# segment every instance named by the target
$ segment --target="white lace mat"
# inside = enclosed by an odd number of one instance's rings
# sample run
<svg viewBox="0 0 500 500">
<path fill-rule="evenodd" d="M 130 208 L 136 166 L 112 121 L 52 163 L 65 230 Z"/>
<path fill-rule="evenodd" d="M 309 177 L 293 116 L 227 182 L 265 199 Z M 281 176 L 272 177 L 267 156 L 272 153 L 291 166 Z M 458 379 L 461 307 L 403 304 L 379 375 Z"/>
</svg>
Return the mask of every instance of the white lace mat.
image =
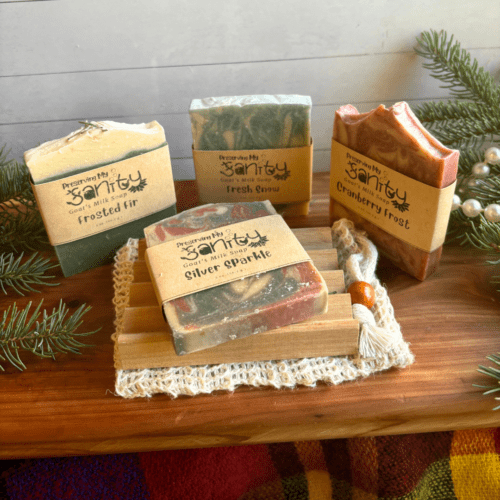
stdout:
<svg viewBox="0 0 500 500">
<path fill-rule="evenodd" d="M 359 356 L 329 357 L 185 367 L 127 370 L 116 370 L 115 393 L 125 398 L 148 397 L 158 393 L 164 393 L 174 397 L 181 395 L 194 395 L 216 391 L 232 391 L 242 385 L 258 387 L 267 386 L 278 388 L 292 388 L 298 385 L 314 386 L 319 382 L 335 384 L 363 377 L 393 367 L 403 368 L 413 363 L 414 357 L 403 338 L 400 327 L 394 316 L 394 311 L 386 290 L 380 283 L 375 274 L 378 254 L 376 248 L 363 233 L 355 229 L 351 221 L 343 219 L 335 223 L 332 229 L 333 248 L 337 248 L 340 268 L 344 270 L 346 287 L 355 281 L 366 281 L 372 285 L 376 294 L 376 303 L 370 311 L 363 305 L 353 304 L 353 316 L 360 321 L 360 337 Z M 113 275 L 115 291 L 114 303 L 116 314 L 114 340 L 123 330 L 123 314 L 129 302 L 129 292 L 133 277 L 133 265 L 138 253 L 138 240 L 130 240 L 116 255 Z"/>
</svg>

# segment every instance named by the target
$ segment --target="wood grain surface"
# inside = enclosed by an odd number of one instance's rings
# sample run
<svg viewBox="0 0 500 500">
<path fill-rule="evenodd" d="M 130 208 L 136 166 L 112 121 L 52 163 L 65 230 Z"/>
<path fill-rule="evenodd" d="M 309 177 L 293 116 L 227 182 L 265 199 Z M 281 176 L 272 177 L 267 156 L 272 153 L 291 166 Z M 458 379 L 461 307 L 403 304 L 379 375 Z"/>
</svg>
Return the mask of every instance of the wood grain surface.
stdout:
<svg viewBox="0 0 500 500">
<path fill-rule="evenodd" d="M 108 265 L 65 279 L 58 274 L 59 287 L 43 287 L 41 293 L 18 298 L 12 294 L 0 297 L 0 312 L 15 300 L 19 306 L 44 299 L 44 306 L 51 309 L 63 298 L 73 310 L 84 302 L 93 307 L 85 317 L 85 329 L 102 329 L 87 340 L 95 345 L 84 350 L 82 355 L 61 355 L 55 362 L 24 354 L 28 369 L 22 373 L 4 363 L 5 372 L 0 374 L 0 458 L 94 454 L 304 440 L 411 433 L 499 426 L 500 412 L 491 411 L 497 402 L 472 384 L 490 384 L 490 379 L 478 373 L 478 365 L 490 363 L 484 357 L 500 350 L 500 296 L 488 282 L 493 269 L 485 264 L 486 258 L 482 253 L 461 247 L 445 247 L 439 271 L 424 282 L 416 281 L 381 258 L 378 267 L 378 277 L 388 288 L 396 316 L 416 358 L 416 362 L 405 370 L 394 369 L 338 386 L 319 385 L 315 388 L 284 390 L 241 388 L 234 392 L 173 399 L 162 394 L 152 398 L 127 400 L 114 395 L 113 345 L 110 337 L 113 331 L 112 266 Z M 328 174 L 315 174 L 310 216 L 287 221 L 293 227 L 328 226 Z M 193 182 L 178 183 L 181 210 L 196 203 Z"/>
</svg>

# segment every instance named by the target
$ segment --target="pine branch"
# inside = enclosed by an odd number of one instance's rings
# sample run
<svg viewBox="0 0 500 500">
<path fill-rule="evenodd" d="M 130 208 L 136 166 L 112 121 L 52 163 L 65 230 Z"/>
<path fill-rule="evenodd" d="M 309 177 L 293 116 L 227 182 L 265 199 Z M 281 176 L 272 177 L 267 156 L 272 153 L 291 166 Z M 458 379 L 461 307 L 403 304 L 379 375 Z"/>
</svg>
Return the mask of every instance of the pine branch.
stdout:
<svg viewBox="0 0 500 500">
<path fill-rule="evenodd" d="M 452 101 L 436 103 L 429 102 L 415 108 L 415 114 L 428 129 L 446 146 L 461 150 L 460 155 L 456 192 L 460 193 L 462 200 L 474 198 L 481 202 L 483 208 L 490 204 L 500 204 L 500 165 L 490 165 L 490 176 L 469 185 L 474 164 L 484 161 L 484 151 L 480 150 L 487 141 L 500 143 L 500 86 L 496 84 L 492 76 L 482 68 L 478 64 L 457 42 L 453 43 L 453 36 L 448 40 L 446 32 L 422 32 L 418 41 L 419 47 L 415 49 L 418 54 L 430 61 L 422 65 L 431 71 L 431 76 L 445 83 L 444 87 L 450 90 Z M 498 256 L 500 252 L 500 223 L 494 223 L 487 220 L 482 213 L 476 217 L 467 217 L 461 209 L 451 212 L 447 235 L 447 242 L 454 241 L 471 245 Z M 496 386 L 482 387 L 488 389 L 484 395 L 500 392 L 500 368 L 479 366 L 479 372 L 491 377 L 497 381 Z M 500 355 L 492 355 L 487 358 L 500 367 Z M 500 274 L 489 279 L 493 284 L 500 285 Z M 500 266 L 500 258 L 487 261 L 491 266 Z"/>
<path fill-rule="evenodd" d="M 445 31 L 439 33 L 431 30 L 430 32 L 423 32 L 417 40 L 418 46 L 415 50 L 419 55 L 431 61 L 422 65 L 431 70 L 431 76 L 446 83 L 443 87 L 448 88 L 455 99 L 447 102 L 431 102 L 415 107 L 415 113 L 421 122 L 446 146 L 457 149 L 476 148 L 482 147 L 486 141 L 498 141 L 500 137 L 500 88 L 489 73 L 479 66 L 477 60 L 473 59 L 467 51 L 460 48 L 460 44 L 453 41 L 453 35 L 449 40 Z"/>
<path fill-rule="evenodd" d="M 20 164 L 12 159 L 8 159 L 8 152 L 5 145 L 0 150 L 0 251 L 7 252 L 15 252 L 32 251 L 43 248 L 49 248 L 48 240 L 40 214 L 37 208 L 36 201 L 29 182 L 29 171 L 25 164 Z"/>
<path fill-rule="evenodd" d="M 478 372 L 491 377 L 497 381 L 497 385 L 491 386 L 484 386 L 476 384 L 472 384 L 476 387 L 486 389 L 488 390 L 482 394 L 485 395 L 489 395 L 500 391 L 500 369 L 493 367 L 486 367 L 479 364 Z M 487 356 L 487 359 L 500 366 L 500 357 L 497 352 L 497 355 L 493 355 Z M 500 405 L 492 409 L 495 410 L 500 409 Z M 494 399 L 499 400 L 500 398 L 497 397 Z"/>
<path fill-rule="evenodd" d="M 476 149 L 480 147 L 487 141 L 495 141 L 500 139 L 500 113 L 484 113 L 484 107 L 474 102 L 450 101 L 446 102 L 428 102 L 414 108 L 414 112 L 422 123 L 446 146 L 456 149 Z"/>
<path fill-rule="evenodd" d="M 483 206 L 487 206 L 489 204 L 500 204 L 500 177 L 493 176 L 487 178 L 478 180 L 476 186 L 469 189 L 472 195 L 473 194 L 475 198 L 481 202 Z"/>
<path fill-rule="evenodd" d="M 479 249 L 486 250 L 492 253 L 500 253 L 500 225 L 489 221 L 481 214 L 478 218 L 478 223 L 472 226 L 471 230 L 465 235 L 468 241 L 474 246 Z"/>
<path fill-rule="evenodd" d="M 420 121 L 428 127 L 436 127 L 436 123 L 443 122 L 447 122 L 451 120 L 465 120 L 469 119 L 476 120 L 483 120 L 483 110 L 481 106 L 474 102 L 468 102 L 456 101 L 425 102 L 413 109 L 418 111 Z"/>
<path fill-rule="evenodd" d="M 493 77 L 479 65 L 476 59 L 472 59 L 469 53 L 461 47 L 458 42 L 453 43 L 453 35 L 449 40 L 446 31 L 437 32 L 432 30 L 428 32 L 423 32 L 417 40 L 419 46 L 415 49 L 418 54 L 431 61 L 423 64 L 423 67 L 429 69 L 432 76 L 446 83 L 442 88 L 448 88 L 453 96 L 458 99 L 469 100 L 497 109 L 500 105 L 500 90 L 494 81 Z"/>
<path fill-rule="evenodd" d="M 435 137 L 446 146 L 453 149 L 474 148 L 481 148 L 485 142 L 492 142 L 500 139 L 500 119 L 493 121 L 484 116 L 484 118 L 475 120 L 465 119 L 455 122 L 450 121 L 445 124 L 441 123 L 438 129 L 435 125 L 432 127 L 428 127 Z"/>
<path fill-rule="evenodd" d="M 472 178 L 471 173 L 474 164 L 484 161 L 484 151 L 473 149 L 463 149 L 460 153 L 456 192 L 460 194 L 461 199 L 478 198 L 485 206 L 492 203 L 500 203 L 500 183 L 499 178 L 494 176 L 500 175 L 500 165 L 489 165 L 491 170 L 491 176 L 485 179 L 478 181 L 477 187 L 468 187 L 467 181 Z M 483 233 L 479 228 L 481 217 L 471 218 L 465 216 L 461 210 L 456 210 L 451 213 L 447 233 L 447 243 L 458 242 L 464 245 L 470 243 L 469 235 L 474 234 L 478 235 Z M 487 239 L 482 241 L 486 243 Z"/>
<path fill-rule="evenodd" d="M 31 307 L 31 302 L 22 310 L 17 309 L 16 302 L 6 310 L 0 323 L 0 361 L 7 362 L 21 371 L 26 368 L 20 356 L 20 352 L 29 351 L 40 357 L 55 359 L 55 353 L 70 353 L 80 354 L 80 348 L 90 346 L 77 341 L 78 337 L 91 335 L 97 331 L 79 333 L 75 333 L 82 323 L 82 316 L 90 310 L 85 304 L 79 307 L 72 315 L 68 316 L 68 307 L 61 301 L 58 308 L 54 308 L 49 315 L 46 310 L 41 311 L 42 300 L 30 316 L 29 311 Z M 4 371 L 4 367 L 0 364 L 0 370 Z"/>
<path fill-rule="evenodd" d="M 7 295 L 7 288 L 11 288 L 20 295 L 24 295 L 24 292 L 39 292 L 32 286 L 37 285 L 55 286 L 59 284 L 47 282 L 50 279 L 55 276 L 47 276 L 46 272 L 50 269 L 57 267 L 57 264 L 51 263 L 50 259 L 44 259 L 35 253 L 24 262 L 22 262 L 23 253 L 16 260 L 13 253 L 8 254 L 2 253 L 0 256 L 0 289 Z"/>
<path fill-rule="evenodd" d="M 0 150 L 0 203 L 2 203 L 13 198 L 24 195 L 31 191 L 29 183 L 29 172 L 26 165 L 17 163 L 14 159 L 8 159 L 9 151 L 6 150 L 5 144 Z"/>
<path fill-rule="evenodd" d="M 483 215 L 472 218 L 466 216 L 461 209 L 451 212 L 447 234 L 447 242 L 458 242 L 462 244 L 471 244 L 477 248 L 493 253 L 498 252 L 497 247 L 500 243 L 498 236 L 500 232 L 500 224 L 487 221 Z M 477 198 L 485 208 L 488 204 L 500 204 L 500 178 L 494 174 L 500 171 L 500 165 L 495 165 L 490 168 L 494 176 L 478 180 L 476 187 L 467 187 L 467 181 L 472 177 L 463 175 L 457 179 L 457 192 L 461 192 L 462 199 Z M 469 151 L 462 154 L 458 170 L 470 173 L 472 166 L 484 157 L 484 152 L 475 154 Z"/>
<path fill-rule="evenodd" d="M 49 248 L 49 243 L 42 219 L 32 194 L 24 193 L 28 196 L 23 196 L 7 201 L 0 205 L 0 251 L 5 252 L 14 252 L 19 253 L 25 251 L 33 251 L 40 249 Z"/>
<path fill-rule="evenodd" d="M 431 31 L 422 33 L 417 40 L 418 46 L 415 51 L 430 62 L 423 65 L 432 71 L 430 75 L 446 83 L 445 87 L 450 89 L 452 99 L 447 102 L 429 102 L 415 108 L 416 115 L 431 133 L 447 146 L 460 149 L 459 174 L 457 181 L 457 191 L 462 199 L 477 198 L 485 204 L 500 202 L 500 195 L 495 194 L 500 185 L 491 177 L 487 180 L 479 181 L 476 187 L 469 187 L 468 183 L 474 164 L 484 160 L 484 153 L 481 149 L 485 141 L 500 141 L 500 88 L 489 73 L 479 66 L 476 60 L 471 58 L 470 54 L 444 32 Z M 460 209 L 451 213 L 447 241 L 458 241 L 462 244 L 472 243 L 486 247 L 488 242 L 485 238 L 491 236 L 490 226 L 486 226 L 482 217 L 467 218 Z M 500 165 L 490 166 L 492 176 L 500 174 Z"/>
<path fill-rule="evenodd" d="M 454 243 L 458 243 L 462 245 L 468 244 L 469 242 L 467 234 L 475 229 L 475 220 L 465 216 L 461 210 L 456 210 L 451 213 L 447 231 L 446 240 L 446 244 Z"/>
<path fill-rule="evenodd" d="M 479 149 L 463 148 L 460 150 L 460 154 L 458 168 L 458 175 L 459 179 L 470 176 L 473 167 L 476 163 L 484 161 L 484 151 Z M 490 165 L 493 175 L 497 170 L 500 174 L 500 165 L 496 166 Z"/>
</svg>

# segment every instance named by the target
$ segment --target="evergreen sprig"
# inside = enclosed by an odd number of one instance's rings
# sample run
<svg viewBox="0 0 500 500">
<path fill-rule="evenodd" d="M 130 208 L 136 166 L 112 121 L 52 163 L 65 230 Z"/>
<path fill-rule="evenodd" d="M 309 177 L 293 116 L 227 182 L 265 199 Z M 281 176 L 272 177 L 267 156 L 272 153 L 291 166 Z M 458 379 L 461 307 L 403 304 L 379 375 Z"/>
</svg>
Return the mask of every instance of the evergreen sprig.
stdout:
<svg viewBox="0 0 500 500">
<path fill-rule="evenodd" d="M 29 182 L 29 172 L 26 166 L 8 158 L 8 153 L 5 146 L 0 149 L 0 251 L 18 253 L 45 248 L 49 246 L 47 235 L 44 228 L 42 219 L 37 207 L 36 201 Z"/>
<path fill-rule="evenodd" d="M 22 292 L 39 291 L 32 287 L 37 285 L 54 286 L 58 284 L 47 282 L 55 276 L 46 276 L 47 270 L 57 267 L 57 264 L 52 263 L 50 259 L 44 259 L 35 252 L 28 259 L 23 262 L 23 253 L 17 259 L 12 252 L 8 254 L 4 253 L 0 254 L 0 289 L 6 294 L 10 288 L 20 295 L 25 294 Z"/>
<path fill-rule="evenodd" d="M 465 234 L 465 236 L 470 243 L 477 248 L 482 250 L 486 250 L 492 253 L 496 253 L 500 254 L 500 227 L 498 224 L 488 221 L 482 214 L 478 217 L 480 218 L 479 223 L 471 227 L 471 231 Z"/>
<path fill-rule="evenodd" d="M 487 141 L 492 142 L 500 138 L 500 113 L 493 112 L 489 114 L 484 114 L 484 105 L 473 102 L 449 101 L 447 102 L 432 102 L 424 103 L 416 108 L 415 112 L 421 121 L 442 143 L 450 147 L 459 149 L 480 147 Z"/>
<path fill-rule="evenodd" d="M 8 158 L 10 152 L 7 150 L 5 144 L 0 150 L 0 203 L 10 200 L 24 194 L 28 191 L 30 191 L 29 180 L 29 172 L 27 166 L 19 163 L 12 159 Z"/>
<path fill-rule="evenodd" d="M 489 73 L 479 66 L 477 61 L 445 32 L 430 31 L 421 33 L 416 52 L 429 61 L 422 65 L 431 71 L 431 76 L 445 83 L 444 88 L 449 88 L 452 99 L 446 102 L 429 102 L 415 108 L 415 113 L 428 130 L 448 147 L 460 150 L 460 159 L 458 168 L 457 191 L 463 199 L 476 198 L 484 207 L 490 204 L 500 204 L 500 165 L 490 165 L 490 176 L 469 185 L 474 164 L 484 161 L 484 143 L 500 142 L 500 87 Z M 482 213 L 475 217 L 467 217 L 460 209 L 451 213 L 447 237 L 447 241 L 456 240 L 463 244 L 469 244 L 497 256 L 500 254 L 500 224 L 488 221 Z M 496 380 L 497 384 L 493 386 L 477 386 L 486 389 L 485 395 L 500 392 L 500 368 L 480 365 L 478 371 Z M 500 353 L 486 357 L 500 367 Z M 487 262 L 494 266 L 500 266 L 500 258 L 495 258 Z M 495 276 L 490 280 L 494 284 L 500 284 L 500 276 Z M 500 405 L 494 409 L 500 409 Z"/>
<path fill-rule="evenodd" d="M 480 148 L 486 141 L 493 142 L 500 140 L 500 89 L 491 74 L 479 66 L 478 62 L 463 48 L 443 31 L 438 32 L 432 30 L 428 32 L 423 32 L 417 40 L 416 52 L 430 62 L 422 64 L 424 67 L 431 70 L 431 76 L 445 83 L 442 87 L 448 88 L 453 99 L 446 102 L 428 102 L 414 108 L 415 113 L 423 124 L 446 146 L 457 149 Z"/>
<path fill-rule="evenodd" d="M 465 179 L 471 176 L 471 172 L 473 167 L 476 163 L 484 161 L 484 151 L 478 148 L 474 149 L 468 148 L 462 148 L 460 151 L 460 159 L 458 167 L 458 174 L 459 180 Z M 490 165 L 492 175 L 500 174 L 500 165 Z"/>
<path fill-rule="evenodd" d="M 485 205 L 500 202 L 500 182 L 498 177 L 500 174 L 500 165 L 489 165 L 491 170 L 490 177 L 478 181 L 476 187 L 469 187 L 467 183 L 472 178 L 471 174 L 472 168 L 476 163 L 484 161 L 484 152 L 480 150 L 462 149 L 460 153 L 460 159 L 458 167 L 458 174 L 456 192 L 460 193 L 463 200 L 474 197 L 481 201 Z M 474 234 L 479 235 L 482 231 L 479 224 L 484 223 L 484 217 L 469 218 L 463 214 L 462 210 L 456 210 L 451 213 L 448 227 L 447 238 L 447 242 L 457 241 L 462 244 L 470 243 L 470 235 Z M 487 249 L 488 240 L 483 238 L 483 249 Z"/>
<path fill-rule="evenodd" d="M 488 395 L 496 393 L 500 391 L 500 369 L 498 368 L 479 365 L 478 370 L 479 373 L 489 376 L 498 381 L 496 385 L 492 386 L 488 386 L 473 384 L 475 386 L 484 389 L 488 389 L 482 395 Z M 486 358 L 495 364 L 500 367 L 500 352 L 495 355 L 486 356 L 488 357 Z M 495 410 L 500 409 L 500 405 L 492 409 Z M 500 397 L 496 397 L 495 400 L 500 400 Z"/>
<path fill-rule="evenodd" d="M 500 177 L 492 175 L 492 176 L 478 180 L 476 185 L 469 188 L 469 191 L 473 194 L 475 198 L 481 202 L 483 206 L 487 206 L 488 204 L 497 203 L 500 197 Z"/>
<path fill-rule="evenodd" d="M 0 288 L 6 295 L 11 289 L 22 296 L 26 292 L 35 292 L 37 285 L 52 286 L 58 284 L 48 281 L 55 276 L 46 275 L 48 271 L 58 265 L 43 257 L 36 252 L 24 259 L 24 252 L 48 247 L 49 243 L 29 180 L 29 171 L 25 165 L 8 158 L 8 152 L 5 146 L 0 149 L 0 253 Z M 89 346 L 79 341 L 78 337 L 91 335 L 97 331 L 75 333 L 82 323 L 82 316 L 91 309 L 84 305 L 78 308 L 73 314 L 69 314 L 69 309 L 61 300 L 58 307 L 50 313 L 41 309 L 43 299 L 30 315 L 31 301 L 22 311 L 15 303 L 7 308 L 0 319 L 0 362 L 6 362 L 21 370 L 27 369 L 19 354 L 25 350 L 43 358 L 55 358 L 56 353 L 80 353 L 80 349 Z M 4 371 L 4 367 L 0 363 L 0 370 Z"/>
<path fill-rule="evenodd" d="M 432 30 L 428 32 L 423 32 L 417 40 L 416 52 L 430 62 L 422 65 L 431 71 L 431 76 L 445 83 L 444 87 L 450 89 L 452 99 L 446 102 L 428 102 L 416 107 L 413 111 L 426 127 L 446 146 L 460 150 L 457 185 L 457 191 L 463 199 L 475 197 L 485 205 L 500 202 L 500 182 L 497 177 L 500 173 L 500 165 L 490 165 L 491 175 L 486 179 L 479 181 L 475 187 L 468 184 L 474 164 L 485 160 L 483 146 L 487 142 L 500 140 L 500 86 L 496 84 L 494 78 L 477 63 L 464 48 L 444 31 L 438 32 Z M 460 209 L 451 213 L 448 229 L 448 241 L 456 240 L 463 244 L 471 243 L 480 248 L 494 252 L 497 250 L 490 240 L 498 224 L 490 223 L 481 215 L 474 218 L 466 217 Z"/>
<path fill-rule="evenodd" d="M 431 76 L 447 84 L 442 88 L 448 88 L 452 96 L 461 100 L 468 100 L 492 107 L 498 106 L 500 102 L 500 91 L 491 74 L 480 67 L 478 63 L 465 49 L 461 49 L 460 43 L 454 41 L 452 35 L 449 39 L 446 31 L 437 32 L 433 30 L 429 32 L 422 32 L 419 39 L 417 37 L 418 46 L 415 50 L 420 55 L 430 61 L 422 66 L 431 71 Z"/>
<path fill-rule="evenodd" d="M 31 302 L 22 310 L 18 309 L 16 303 L 8 307 L 0 321 L 0 361 L 7 362 L 21 371 L 27 369 L 20 356 L 21 351 L 28 351 L 40 357 L 55 359 L 55 353 L 70 353 L 80 354 L 80 349 L 91 345 L 81 343 L 76 338 L 93 334 L 98 330 L 81 333 L 75 333 L 82 323 L 82 316 L 90 310 L 85 304 L 81 306 L 72 314 L 68 316 L 69 309 L 61 300 L 58 308 L 54 308 L 51 314 L 41 310 L 43 299 L 30 315 Z M 4 371 L 3 367 L 0 363 L 0 370 Z"/>
<path fill-rule="evenodd" d="M 18 253 L 49 248 L 48 237 L 46 233 L 40 213 L 37 208 L 35 200 L 29 196 L 21 196 L 5 202 L 0 207 L 0 251 Z"/>
</svg>

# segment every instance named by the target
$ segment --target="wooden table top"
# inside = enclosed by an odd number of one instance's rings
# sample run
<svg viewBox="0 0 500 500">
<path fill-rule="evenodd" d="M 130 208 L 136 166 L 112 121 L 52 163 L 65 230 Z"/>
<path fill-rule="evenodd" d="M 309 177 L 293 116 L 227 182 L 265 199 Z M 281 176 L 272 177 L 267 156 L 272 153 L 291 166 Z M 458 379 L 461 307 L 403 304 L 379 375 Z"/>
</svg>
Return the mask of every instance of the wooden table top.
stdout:
<svg viewBox="0 0 500 500">
<path fill-rule="evenodd" d="M 28 353 L 22 357 L 29 369 L 21 372 L 3 362 L 6 372 L 0 374 L 0 458 L 14 458 L 130 452 L 168 449 L 412 433 L 499 426 L 500 412 L 491 411 L 497 403 L 472 384 L 491 384 L 493 380 L 477 372 L 478 365 L 492 365 L 484 358 L 500 350 L 500 295 L 488 282 L 494 268 L 484 265 L 486 258 L 481 252 L 461 247 L 445 247 L 439 270 L 424 282 L 416 281 L 383 259 L 379 262 L 377 274 L 388 289 L 397 318 L 416 358 L 415 363 L 406 369 L 394 369 L 337 386 L 319 385 L 315 388 L 300 387 L 292 390 L 241 388 L 234 392 L 173 399 L 165 395 L 127 400 L 114 395 L 113 345 L 112 264 L 65 279 L 59 274 L 60 287 L 42 287 L 40 294 L 19 297 L 12 294 L 0 297 L 0 312 L 15 301 L 21 307 L 31 300 L 36 304 L 43 297 L 45 307 L 51 310 L 62 299 L 74 309 L 84 303 L 93 306 L 83 321 L 87 330 L 102 329 L 85 340 L 95 346 L 83 350 L 83 355 L 58 355 L 57 361 L 40 359 Z M 328 173 L 315 174 L 310 216 L 287 220 L 292 227 L 328 226 Z M 177 182 L 180 211 L 196 203 L 193 181 Z"/>
</svg>

